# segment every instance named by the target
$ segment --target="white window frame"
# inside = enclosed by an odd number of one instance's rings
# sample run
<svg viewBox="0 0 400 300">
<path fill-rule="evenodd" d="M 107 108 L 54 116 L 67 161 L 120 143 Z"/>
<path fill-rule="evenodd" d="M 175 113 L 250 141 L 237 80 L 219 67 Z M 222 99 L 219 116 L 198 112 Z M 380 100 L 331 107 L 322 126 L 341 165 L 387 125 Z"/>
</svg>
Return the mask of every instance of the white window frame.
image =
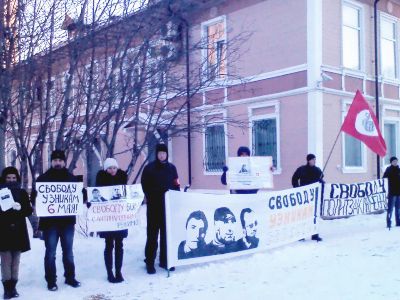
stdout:
<svg viewBox="0 0 400 300">
<path fill-rule="evenodd" d="M 261 103 L 248 106 L 249 131 L 249 147 L 251 150 L 251 154 L 254 155 L 252 147 L 253 143 L 253 122 L 255 121 L 269 119 L 276 119 L 276 126 L 277 148 L 277 164 L 273 173 L 273 174 L 278 175 L 282 173 L 281 156 L 280 127 L 280 103 L 277 101 L 271 101 L 267 103 Z M 253 110 L 263 108 L 270 108 L 272 107 L 275 112 L 265 114 L 257 115 L 253 115 Z"/>
<path fill-rule="evenodd" d="M 365 144 L 360 141 L 361 145 L 361 166 L 359 167 L 350 166 L 346 166 L 346 161 L 345 140 L 345 135 L 348 134 L 343 132 L 341 133 L 342 145 L 342 173 L 366 173 L 367 171 L 367 153 Z M 352 102 L 352 100 L 346 99 L 347 100 L 342 100 L 342 116 L 341 120 L 342 120 L 341 124 L 343 124 L 343 122 L 348 113 L 348 109 L 350 106 Z"/>
<path fill-rule="evenodd" d="M 386 111 L 395 111 L 400 115 L 400 107 L 393 105 L 384 105 L 382 109 L 382 120 L 381 125 L 382 123 L 381 130 L 382 134 L 384 139 L 385 139 L 385 132 L 384 127 L 385 123 L 396 124 L 396 133 L 397 141 L 396 154 L 400 155 L 400 117 L 399 118 L 397 118 L 393 116 L 385 116 L 387 115 Z M 384 171 L 389 164 L 385 164 L 385 162 L 384 158 L 381 158 L 381 170 Z"/>
<path fill-rule="evenodd" d="M 217 23 L 223 22 L 224 24 L 224 35 L 225 47 L 226 47 L 225 51 L 227 52 L 228 51 L 227 46 L 227 28 L 226 15 L 222 15 L 217 17 L 201 23 L 201 40 L 203 45 L 208 45 L 208 41 L 207 40 L 208 36 L 207 31 L 208 27 Z M 203 67 L 202 74 L 202 78 L 206 80 L 209 80 L 208 75 L 208 55 L 207 50 L 209 50 L 205 47 L 201 47 L 204 48 L 201 50 L 202 56 L 202 62 L 206 62 L 207 63 L 202 63 L 202 69 Z M 224 81 L 228 79 L 228 60 L 226 56 L 225 58 L 225 66 L 226 74 L 223 78 L 217 77 L 213 80 L 215 83 L 219 83 Z"/>
<path fill-rule="evenodd" d="M 365 69 L 365 64 L 364 60 L 365 56 L 364 49 L 363 45 L 365 44 L 364 29 L 365 28 L 364 23 L 364 16 L 363 7 L 356 2 L 348 0 L 342 2 L 341 23 L 341 59 L 342 67 L 345 69 L 355 71 L 359 71 L 363 72 Z M 359 15 L 360 21 L 359 28 L 353 28 L 359 30 L 359 34 L 360 38 L 359 43 L 359 65 L 360 63 L 359 69 L 355 69 L 344 66 L 343 47 L 343 27 L 345 26 L 343 20 L 343 6 L 346 6 L 355 9 L 359 11 Z"/>
<path fill-rule="evenodd" d="M 390 124 L 395 126 L 395 139 L 396 137 L 395 144 L 395 151 L 396 151 L 394 155 L 395 156 L 397 157 L 399 154 L 399 132 L 400 120 L 397 119 L 392 117 L 387 117 L 383 119 L 382 126 L 383 127 L 382 134 L 384 139 L 386 140 L 384 127 L 385 127 L 386 124 Z M 385 159 L 383 157 L 382 159 L 382 166 L 386 166 L 386 167 L 390 165 L 390 163 L 388 164 L 385 163 Z"/>
<path fill-rule="evenodd" d="M 202 118 L 202 121 L 204 125 L 206 122 L 206 118 L 215 115 L 222 115 L 222 119 L 221 122 L 212 122 L 205 127 L 208 127 L 209 127 L 217 125 L 223 125 L 224 127 L 225 139 L 224 138 L 225 148 L 225 162 L 227 162 L 228 154 L 228 135 L 227 128 L 228 130 L 226 119 L 227 114 L 226 110 L 216 110 L 211 113 L 212 114 L 207 114 L 205 113 Z M 203 150 L 203 156 L 202 161 L 203 175 L 207 175 L 205 176 L 212 175 L 220 175 L 223 173 L 220 171 L 207 171 L 206 168 L 205 164 L 204 159 L 206 156 L 206 131 L 204 127 L 204 130 L 202 130 Z"/>
<path fill-rule="evenodd" d="M 399 52 L 398 39 L 398 19 L 391 15 L 381 12 L 379 14 L 379 23 L 378 38 L 379 60 L 379 75 L 383 77 L 387 80 L 390 81 L 395 81 L 399 76 L 399 57 L 398 50 Z M 394 52 L 395 56 L 394 60 L 395 64 L 395 76 L 393 77 L 388 77 L 383 75 L 382 70 L 382 51 L 381 38 L 382 40 L 381 33 L 381 23 L 382 19 L 384 19 L 389 22 L 392 22 L 395 26 L 395 32 L 394 34 L 396 38 L 394 41 L 395 43 Z"/>
</svg>

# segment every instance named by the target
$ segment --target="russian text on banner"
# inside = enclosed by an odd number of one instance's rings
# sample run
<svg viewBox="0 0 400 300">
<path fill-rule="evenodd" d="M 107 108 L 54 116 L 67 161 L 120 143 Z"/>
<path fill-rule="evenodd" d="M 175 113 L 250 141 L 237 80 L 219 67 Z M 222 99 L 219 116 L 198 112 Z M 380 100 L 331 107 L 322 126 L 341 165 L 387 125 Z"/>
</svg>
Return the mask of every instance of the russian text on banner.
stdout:
<svg viewBox="0 0 400 300">
<path fill-rule="evenodd" d="M 321 217 L 324 219 L 334 219 L 364 214 L 377 213 L 382 212 L 387 209 L 387 203 L 388 183 L 386 178 L 366 182 L 346 184 L 343 183 L 339 184 L 326 183 L 324 189 L 324 194 L 322 206 L 322 213 Z"/>
<path fill-rule="evenodd" d="M 99 187 L 88 187 L 88 200 L 91 204 L 88 209 L 87 218 L 88 230 L 92 232 L 105 231 L 113 231 L 125 229 L 137 224 L 136 216 L 144 197 L 144 195 L 140 184 L 135 185 L 122 185 Z"/>
<path fill-rule="evenodd" d="M 38 182 L 36 185 L 37 194 L 36 201 L 36 212 L 37 216 L 42 217 L 56 216 L 77 215 L 82 214 L 83 210 L 83 196 L 82 192 L 83 186 L 83 182 Z"/>
<path fill-rule="evenodd" d="M 246 195 L 238 194 L 229 194 L 219 195 L 170 191 L 166 193 L 166 215 L 168 267 L 212 261 L 257 252 L 299 240 L 316 232 L 314 220 L 315 203 L 320 194 L 321 186 L 318 182 L 308 186 L 282 191 Z"/>
<path fill-rule="evenodd" d="M 229 157 L 228 161 L 228 165 L 229 169 L 227 173 L 227 183 L 230 189 L 240 190 L 241 189 L 252 189 L 273 188 L 273 177 L 271 169 L 272 165 L 272 156 L 261 157 L 257 156 L 253 156 L 251 157 Z"/>
</svg>

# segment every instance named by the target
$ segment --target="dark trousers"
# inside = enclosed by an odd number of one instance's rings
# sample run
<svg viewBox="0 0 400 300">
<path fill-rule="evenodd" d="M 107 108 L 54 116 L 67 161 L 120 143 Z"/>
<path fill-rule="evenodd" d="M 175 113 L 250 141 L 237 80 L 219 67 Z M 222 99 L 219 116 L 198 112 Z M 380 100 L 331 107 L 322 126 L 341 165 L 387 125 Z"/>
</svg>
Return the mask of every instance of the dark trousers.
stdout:
<svg viewBox="0 0 400 300">
<path fill-rule="evenodd" d="M 387 226 L 390 227 L 391 225 L 391 221 L 393 212 L 393 208 L 395 208 L 395 218 L 396 226 L 400 226 L 400 196 L 396 195 L 389 195 L 388 198 L 387 220 Z"/>
<path fill-rule="evenodd" d="M 121 237 L 106 237 L 105 240 L 104 258 L 107 272 L 108 274 L 112 274 L 113 264 L 113 250 L 115 247 L 115 270 L 116 274 L 120 274 L 121 272 L 122 265 L 123 261 L 123 238 Z"/>
<path fill-rule="evenodd" d="M 161 265 L 166 267 L 167 263 L 167 256 L 166 235 L 165 216 L 158 211 L 154 213 L 151 208 L 147 207 L 147 238 L 145 250 L 146 264 L 154 265 L 154 262 L 157 254 L 158 242 L 158 237 L 160 233 L 160 254 L 159 261 Z"/>
<path fill-rule="evenodd" d="M 48 283 L 55 283 L 57 278 L 56 271 L 56 251 L 58 242 L 60 239 L 61 243 L 64 269 L 64 275 L 67 280 L 71 280 L 75 278 L 75 271 L 73 251 L 74 227 L 74 223 L 69 225 L 61 226 L 52 226 L 44 230 L 43 231 L 43 236 L 45 243 L 46 250 L 44 262 L 45 268 L 45 278 Z"/>
</svg>

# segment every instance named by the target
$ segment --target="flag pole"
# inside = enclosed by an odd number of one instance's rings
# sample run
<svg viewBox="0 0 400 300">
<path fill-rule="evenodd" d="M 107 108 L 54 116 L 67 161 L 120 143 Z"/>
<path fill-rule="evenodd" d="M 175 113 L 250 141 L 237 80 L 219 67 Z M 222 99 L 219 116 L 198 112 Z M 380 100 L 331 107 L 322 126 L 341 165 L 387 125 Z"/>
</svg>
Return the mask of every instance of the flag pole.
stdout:
<svg viewBox="0 0 400 300">
<path fill-rule="evenodd" d="M 337 135 L 333 145 L 328 156 L 327 160 L 324 165 L 322 172 L 323 174 L 329 161 L 333 152 L 335 146 L 341 133 L 341 129 L 340 128 L 338 135 Z"/>
</svg>

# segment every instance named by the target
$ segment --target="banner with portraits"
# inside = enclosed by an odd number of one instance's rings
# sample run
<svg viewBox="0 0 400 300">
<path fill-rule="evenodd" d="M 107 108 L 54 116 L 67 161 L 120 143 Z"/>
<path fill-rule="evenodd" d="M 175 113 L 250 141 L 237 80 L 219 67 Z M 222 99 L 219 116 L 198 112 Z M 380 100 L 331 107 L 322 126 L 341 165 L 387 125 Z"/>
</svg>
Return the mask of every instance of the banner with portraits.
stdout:
<svg viewBox="0 0 400 300">
<path fill-rule="evenodd" d="M 387 203 L 388 183 L 387 179 L 379 179 L 360 183 L 343 184 L 345 183 L 336 184 L 328 183 L 324 184 L 324 194 L 321 211 L 321 217 L 324 219 L 334 219 L 347 217 L 364 214 L 379 213 L 387 209 Z"/>
<path fill-rule="evenodd" d="M 14 204 L 15 203 L 10 189 L 8 188 L 4 188 L 0 189 L 0 207 L 3 212 L 8 210 L 12 208 Z"/>
<path fill-rule="evenodd" d="M 230 189 L 238 190 L 243 189 L 252 189 L 273 188 L 273 177 L 271 169 L 273 165 L 271 156 L 253 156 L 251 157 L 229 157 L 228 161 L 227 184 Z"/>
<path fill-rule="evenodd" d="M 321 185 L 317 183 L 309 186 L 275 192 L 252 194 L 225 194 L 221 195 L 194 193 L 187 193 L 172 191 L 166 192 L 166 215 L 168 267 L 205 262 L 252 253 L 279 246 L 283 244 L 293 242 L 317 232 L 314 221 L 315 206 L 321 192 Z"/>
<path fill-rule="evenodd" d="M 140 184 L 133 185 L 120 185 L 100 187 L 87 187 L 89 207 L 87 214 L 87 223 L 89 232 L 109 231 L 113 231 L 126 229 L 137 224 L 136 216 L 144 197 L 144 195 Z"/>
<path fill-rule="evenodd" d="M 83 210 L 83 193 L 82 195 L 83 186 L 83 182 L 36 182 L 36 189 L 37 193 L 36 202 L 36 213 L 38 217 L 60 216 L 77 215 L 82 214 Z"/>
</svg>

